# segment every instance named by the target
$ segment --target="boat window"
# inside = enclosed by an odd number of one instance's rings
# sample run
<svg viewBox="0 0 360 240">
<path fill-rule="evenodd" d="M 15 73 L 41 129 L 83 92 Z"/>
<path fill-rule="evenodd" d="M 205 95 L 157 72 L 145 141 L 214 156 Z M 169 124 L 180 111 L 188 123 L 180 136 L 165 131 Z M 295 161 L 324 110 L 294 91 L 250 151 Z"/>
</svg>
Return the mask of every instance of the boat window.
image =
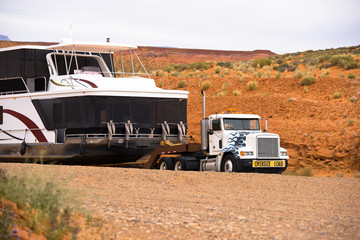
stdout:
<svg viewBox="0 0 360 240">
<path fill-rule="evenodd" d="M 85 55 L 81 54 L 77 55 L 73 54 L 64 54 L 52 53 L 51 56 L 51 60 L 55 68 L 55 72 L 59 75 L 78 74 L 91 74 L 102 75 L 106 77 L 112 77 L 103 59 L 98 56 L 94 55 Z"/>
</svg>

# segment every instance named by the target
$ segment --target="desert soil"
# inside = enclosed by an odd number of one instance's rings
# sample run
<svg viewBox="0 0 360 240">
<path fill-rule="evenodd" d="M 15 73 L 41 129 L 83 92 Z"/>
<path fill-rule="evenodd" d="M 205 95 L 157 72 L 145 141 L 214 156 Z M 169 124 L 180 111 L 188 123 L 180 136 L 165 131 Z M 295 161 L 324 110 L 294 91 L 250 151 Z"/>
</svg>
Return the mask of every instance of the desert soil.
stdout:
<svg viewBox="0 0 360 240">
<path fill-rule="evenodd" d="M 360 239 L 360 178 L 322 178 L 249 173 L 182 172 L 102 167 L 41 165 L 29 164 L 0 163 L 0 168 L 6 169 L 9 174 L 36 174 L 60 183 L 66 187 L 79 192 L 81 197 L 81 207 L 92 212 L 92 216 L 101 218 L 105 222 L 103 239 L 295 239 Z M 85 239 L 92 239 L 91 235 Z"/>
</svg>

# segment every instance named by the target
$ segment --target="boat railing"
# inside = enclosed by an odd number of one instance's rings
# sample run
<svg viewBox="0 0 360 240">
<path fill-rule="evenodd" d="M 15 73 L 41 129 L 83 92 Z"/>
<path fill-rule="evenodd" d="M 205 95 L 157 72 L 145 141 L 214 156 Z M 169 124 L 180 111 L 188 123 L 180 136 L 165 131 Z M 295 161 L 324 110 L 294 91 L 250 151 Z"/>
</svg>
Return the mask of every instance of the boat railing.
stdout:
<svg viewBox="0 0 360 240">
<path fill-rule="evenodd" d="M 117 78 L 124 77 L 139 76 L 148 76 L 146 77 L 151 78 L 150 76 L 152 75 L 148 73 L 143 73 L 127 72 L 112 72 L 112 75 L 116 77 Z"/>
<path fill-rule="evenodd" d="M 46 91 L 47 87 L 47 80 L 45 76 L 41 76 L 32 78 L 28 78 L 27 77 L 26 82 L 24 78 L 19 76 L 20 77 L 0 78 L 0 82 L 3 81 L 9 81 L 20 80 L 21 84 L 16 83 L 12 84 L 8 84 L 9 88 L 8 91 L 6 90 L 7 86 L 4 87 L 4 84 L 1 84 L 0 89 L 0 95 L 10 95 L 26 93 L 35 92 L 35 81 L 34 84 L 31 86 L 34 86 L 30 89 L 29 90 L 29 85 L 25 83 L 27 82 L 34 81 L 41 79 L 45 80 L 43 85 L 44 87 L 42 91 Z M 16 89 L 14 90 L 11 88 L 14 86 L 19 89 L 17 91 Z M 38 89 L 37 93 L 39 91 Z"/>
<path fill-rule="evenodd" d="M 67 139 L 106 139 L 110 140 L 117 139 L 121 139 L 126 141 L 140 139 L 154 139 L 159 140 L 157 139 L 165 140 L 174 139 L 178 139 L 181 141 L 186 138 L 186 126 L 183 122 L 175 123 L 167 123 L 165 120 L 163 123 L 159 123 L 156 125 L 161 126 L 161 133 L 155 133 L 155 128 L 148 128 L 150 131 L 150 133 L 140 133 L 140 128 L 135 127 L 136 123 L 132 123 L 131 121 L 123 122 L 116 122 L 111 121 L 107 122 L 103 122 L 107 124 L 108 133 L 86 133 L 66 134 L 65 137 Z M 121 133 L 116 133 L 116 125 L 121 125 L 125 126 L 125 132 Z M 171 124 L 173 126 L 177 126 L 177 133 L 173 133 L 170 128 Z"/>
</svg>

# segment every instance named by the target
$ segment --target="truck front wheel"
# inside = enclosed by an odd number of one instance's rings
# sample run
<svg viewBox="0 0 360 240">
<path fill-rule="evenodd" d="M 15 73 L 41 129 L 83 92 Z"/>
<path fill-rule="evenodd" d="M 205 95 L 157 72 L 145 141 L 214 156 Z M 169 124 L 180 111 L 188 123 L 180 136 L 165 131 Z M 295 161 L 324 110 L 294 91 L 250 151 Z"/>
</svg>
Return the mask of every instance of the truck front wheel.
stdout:
<svg viewBox="0 0 360 240">
<path fill-rule="evenodd" d="M 224 172 L 235 172 L 235 160 L 233 156 L 234 155 L 229 155 L 225 156 L 222 162 L 222 169 L 220 169 Z"/>
</svg>

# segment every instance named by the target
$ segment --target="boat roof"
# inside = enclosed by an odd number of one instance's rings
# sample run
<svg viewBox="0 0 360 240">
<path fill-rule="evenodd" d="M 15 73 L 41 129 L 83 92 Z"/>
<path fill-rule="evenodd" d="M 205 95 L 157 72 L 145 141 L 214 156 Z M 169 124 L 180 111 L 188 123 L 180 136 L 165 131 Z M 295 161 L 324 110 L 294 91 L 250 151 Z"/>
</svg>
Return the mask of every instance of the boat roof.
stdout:
<svg viewBox="0 0 360 240">
<path fill-rule="evenodd" d="M 22 45 L 4 48 L 0 48 L 0 52 L 16 50 L 21 49 L 32 49 L 55 50 L 74 51 L 83 52 L 87 52 L 106 53 L 118 51 L 122 50 L 137 49 L 137 47 L 132 45 L 117 43 L 110 43 L 106 42 L 102 43 L 98 42 L 65 42 L 67 43 L 62 43 L 54 45 L 47 46 L 31 45 Z"/>
<path fill-rule="evenodd" d="M 132 45 L 117 43 L 112 43 L 106 42 L 102 43 L 96 42 L 65 42 L 67 43 L 62 43 L 45 47 L 45 49 L 54 50 L 76 51 L 83 52 L 89 52 L 106 53 L 123 50 L 136 49 L 137 49 L 137 47 Z"/>
</svg>

